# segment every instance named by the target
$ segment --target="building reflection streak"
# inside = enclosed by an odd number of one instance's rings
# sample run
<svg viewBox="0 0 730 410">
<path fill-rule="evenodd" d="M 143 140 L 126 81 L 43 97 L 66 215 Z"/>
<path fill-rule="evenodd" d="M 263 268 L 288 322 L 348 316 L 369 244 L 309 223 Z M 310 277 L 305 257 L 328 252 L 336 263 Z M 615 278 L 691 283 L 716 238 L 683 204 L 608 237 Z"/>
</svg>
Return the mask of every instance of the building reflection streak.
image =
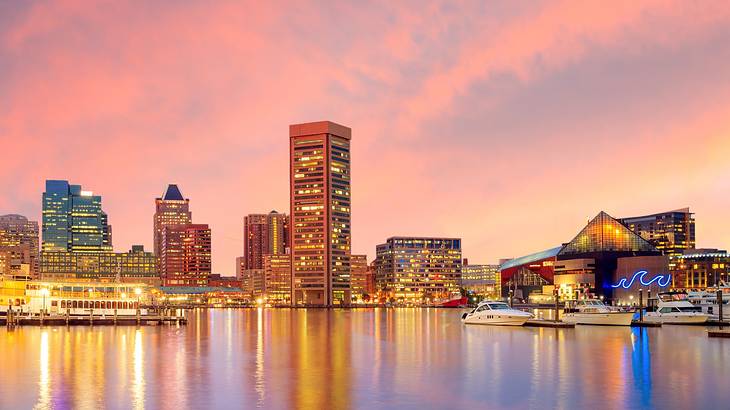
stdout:
<svg viewBox="0 0 730 410">
<path fill-rule="evenodd" d="M 144 366 L 142 338 L 142 334 L 140 329 L 136 329 L 135 332 L 134 346 L 133 365 L 132 403 L 134 409 L 144 409 L 145 380 L 144 379 Z"/>
<path fill-rule="evenodd" d="M 257 330 L 256 353 L 255 387 L 258 396 L 257 405 L 259 407 L 263 407 L 265 400 L 264 367 L 263 324 L 263 308 L 258 306 L 257 313 Z"/>
<path fill-rule="evenodd" d="M 34 408 L 40 409 L 51 408 L 51 385 L 49 355 L 49 338 L 48 331 L 44 330 L 41 334 L 40 352 L 39 361 L 39 393 L 38 402 Z"/>
</svg>

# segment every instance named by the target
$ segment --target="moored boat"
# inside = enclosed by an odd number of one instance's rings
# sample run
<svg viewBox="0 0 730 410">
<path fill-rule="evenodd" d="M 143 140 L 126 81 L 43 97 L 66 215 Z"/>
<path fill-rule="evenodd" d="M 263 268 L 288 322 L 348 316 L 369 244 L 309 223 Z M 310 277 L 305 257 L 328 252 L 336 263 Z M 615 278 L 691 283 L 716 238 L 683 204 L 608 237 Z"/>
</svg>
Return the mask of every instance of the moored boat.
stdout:
<svg viewBox="0 0 730 410">
<path fill-rule="evenodd" d="M 702 307 L 694 305 L 687 300 L 686 294 L 673 292 L 675 293 L 660 294 L 655 312 L 647 312 L 644 316 L 644 320 L 648 322 L 658 322 L 664 324 L 692 324 L 705 323 L 709 318 L 708 314 L 702 312 Z"/>
<path fill-rule="evenodd" d="M 494 301 L 484 301 L 479 303 L 477 307 L 470 312 L 465 312 L 462 316 L 462 323 L 467 324 L 499 325 L 506 326 L 522 326 L 525 322 L 534 316 L 530 313 L 518 310 L 512 308 L 504 302 Z"/>
<path fill-rule="evenodd" d="M 607 306 L 600 300 L 582 300 L 575 303 L 575 306 L 571 309 L 567 309 L 562 318 L 563 322 L 584 325 L 601 325 L 624 326 L 630 326 L 635 312 L 620 311 L 618 310 L 613 310 Z"/>
<path fill-rule="evenodd" d="M 143 284 L 117 283 L 22 281 L 4 278 L 0 278 L 0 315 L 7 315 L 8 310 L 12 309 L 15 314 L 41 315 L 39 314 L 73 316 L 130 317 L 145 316 L 151 313 L 143 305 L 149 302 L 151 295 L 151 288 Z"/>
</svg>

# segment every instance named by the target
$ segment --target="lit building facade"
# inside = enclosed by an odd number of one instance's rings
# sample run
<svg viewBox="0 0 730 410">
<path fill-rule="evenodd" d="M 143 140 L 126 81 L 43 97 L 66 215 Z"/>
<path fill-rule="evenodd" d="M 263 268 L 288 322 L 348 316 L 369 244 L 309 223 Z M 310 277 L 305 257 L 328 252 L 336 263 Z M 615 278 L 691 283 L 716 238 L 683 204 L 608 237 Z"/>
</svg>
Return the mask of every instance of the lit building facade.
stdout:
<svg viewBox="0 0 730 410">
<path fill-rule="evenodd" d="M 244 218 L 244 256 L 246 269 L 263 269 L 264 263 L 264 255 L 281 255 L 285 254 L 288 247 L 288 215 L 272 211 L 268 214 L 250 214 Z"/>
<path fill-rule="evenodd" d="M 375 271 L 378 290 L 388 299 L 393 298 L 397 301 L 420 303 L 442 299 L 446 299 L 459 292 L 459 287 L 461 282 L 462 266 L 461 239 L 455 238 L 393 237 L 376 247 Z"/>
<path fill-rule="evenodd" d="M 718 286 L 721 282 L 730 283 L 730 256 L 725 250 L 711 249 L 698 249 L 693 251 L 689 251 L 685 254 L 672 256 L 669 264 L 672 277 L 672 287 L 680 289 L 701 289 Z"/>
<path fill-rule="evenodd" d="M 160 285 L 160 279 L 155 266 L 155 257 L 153 253 L 145 251 L 142 245 L 133 245 L 130 251 L 124 253 L 106 252 L 87 253 L 69 252 L 44 252 L 40 267 L 41 273 L 44 280 L 55 280 L 74 279 L 94 281 L 111 282 L 115 281 L 133 283 L 144 283 L 156 286 Z"/>
<path fill-rule="evenodd" d="M 163 232 L 165 227 L 170 226 L 192 224 L 192 214 L 189 208 L 189 199 L 183 197 L 178 186 L 174 184 L 170 184 L 161 197 L 155 199 L 155 213 L 153 217 L 153 251 L 157 258 L 157 264 L 158 270 L 162 270 L 161 264 Z"/>
<path fill-rule="evenodd" d="M 464 264 L 462 268 L 461 285 L 468 293 L 473 294 L 482 299 L 501 298 L 501 277 L 499 265 L 481 264 Z"/>
<path fill-rule="evenodd" d="M 207 224 L 168 225 L 163 229 L 161 254 L 160 273 L 164 286 L 206 286 L 208 277 L 211 273 L 211 231 Z"/>
<path fill-rule="evenodd" d="M 66 180 L 46 180 L 46 189 L 43 194 L 42 239 L 42 250 L 46 252 L 80 252 L 87 253 L 112 251 L 111 227 L 108 223 L 108 218 L 101 205 L 101 196 L 95 195 L 89 191 L 83 191 L 80 185 L 70 185 Z"/>
<path fill-rule="evenodd" d="M 675 255 L 682 254 L 684 251 L 694 249 L 696 244 L 695 233 L 695 221 L 694 214 L 690 212 L 689 208 L 684 208 L 667 212 L 635 217 L 623 218 L 619 220 L 631 230 L 639 235 L 650 243 L 658 250 L 667 255 Z"/>
<path fill-rule="evenodd" d="M 0 274 L 5 274 L 22 275 L 26 271 L 30 277 L 36 278 L 39 271 L 39 226 L 37 221 L 29 221 L 26 217 L 19 215 L 12 214 L 0 216 L 0 254 Z"/>
<path fill-rule="evenodd" d="M 375 273 L 372 267 L 367 262 L 367 255 L 351 255 L 351 285 L 353 298 L 361 300 L 374 298 L 376 290 L 375 285 Z"/>
<path fill-rule="evenodd" d="M 290 125 L 290 227 L 289 231 L 292 262 L 292 303 L 296 305 L 323 306 L 349 304 L 351 300 L 350 278 L 351 230 L 351 212 L 350 151 L 351 129 L 328 121 Z"/>
<path fill-rule="evenodd" d="M 291 304 L 291 262 L 290 255 L 287 254 L 283 255 L 264 255 L 264 261 L 265 295 L 267 303 L 274 305 L 283 306 Z"/>
<path fill-rule="evenodd" d="M 668 257 L 664 255 L 650 243 L 619 221 L 604 212 L 600 212 L 569 242 L 555 248 L 507 261 L 500 266 L 504 294 L 511 290 L 516 298 L 526 299 L 532 294 L 545 296 L 545 289 L 551 289 L 547 296 L 552 297 L 553 289 L 557 288 L 560 299 L 576 299 L 584 297 L 602 297 L 610 301 L 626 303 L 637 296 L 639 288 L 649 289 L 651 284 L 655 290 L 668 287 Z"/>
</svg>

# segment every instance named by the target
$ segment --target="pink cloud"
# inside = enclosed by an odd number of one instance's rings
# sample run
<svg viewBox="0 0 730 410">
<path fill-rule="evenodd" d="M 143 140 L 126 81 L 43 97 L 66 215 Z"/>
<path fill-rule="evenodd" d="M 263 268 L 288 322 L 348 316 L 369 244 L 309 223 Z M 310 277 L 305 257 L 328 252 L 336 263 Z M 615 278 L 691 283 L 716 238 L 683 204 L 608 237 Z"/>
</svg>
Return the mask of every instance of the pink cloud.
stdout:
<svg viewBox="0 0 730 410">
<path fill-rule="evenodd" d="M 730 96 L 727 81 L 730 9 L 725 3 L 637 2 L 548 2 L 522 6 L 511 3 L 441 2 L 365 5 L 355 3 L 316 7 L 303 2 L 281 6 L 237 2 L 129 5 L 120 3 L 57 2 L 19 5 L 0 34 L 0 111 L 0 142 L 4 155 L 0 212 L 21 212 L 40 219 L 40 196 L 45 178 L 66 178 L 101 193 L 114 228 L 115 247 L 121 250 L 136 242 L 151 246 L 153 202 L 168 182 L 178 183 L 192 202 L 193 220 L 213 226 L 214 270 L 230 275 L 241 248 L 241 219 L 247 212 L 288 211 L 287 124 L 325 118 L 353 127 L 353 251 L 373 255 L 375 244 L 394 234 L 464 236 L 465 256 L 482 263 L 540 249 L 569 238 L 584 220 L 601 209 L 614 212 L 641 213 L 689 205 L 698 211 L 698 221 L 718 220 L 718 224 L 698 223 L 701 244 L 728 247 L 723 215 L 728 191 L 713 193 L 727 173 L 727 118 Z M 618 89 L 615 95 L 598 95 L 584 103 L 560 81 L 568 73 L 598 85 L 608 82 L 591 70 L 596 61 L 609 56 L 615 67 L 647 68 L 652 89 L 635 89 L 632 70 L 608 73 Z M 548 116 L 520 107 L 531 103 L 547 113 L 553 104 L 581 108 L 581 114 L 567 109 Z M 501 112 L 522 120 L 495 124 Z M 656 62 L 669 54 L 677 63 L 668 68 Z M 668 159 L 686 155 L 680 166 Z"/>
</svg>

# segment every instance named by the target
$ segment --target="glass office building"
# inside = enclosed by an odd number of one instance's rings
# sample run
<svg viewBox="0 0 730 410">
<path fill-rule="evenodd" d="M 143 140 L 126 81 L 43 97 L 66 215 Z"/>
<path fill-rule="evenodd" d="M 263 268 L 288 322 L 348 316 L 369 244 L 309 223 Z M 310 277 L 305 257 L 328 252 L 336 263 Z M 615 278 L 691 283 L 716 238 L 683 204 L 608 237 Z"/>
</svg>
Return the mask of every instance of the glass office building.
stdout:
<svg viewBox="0 0 730 410">
<path fill-rule="evenodd" d="M 82 252 L 87 253 L 112 251 L 111 227 L 108 223 L 107 214 L 102 210 L 101 197 L 89 191 L 83 191 L 80 185 L 70 185 L 66 180 L 48 180 L 42 199 L 43 203 L 42 228 L 42 251 L 47 252 Z"/>
<path fill-rule="evenodd" d="M 375 266 L 377 287 L 383 297 L 401 302 L 426 303 L 446 299 L 459 292 L 459 287 L 461 282 L 462 264 L 461 239 L 455 238 L 393 237 L 376 247 L 376 255 Z"/>
<path fill-rule="evenodd" d="M 689 208 L 684 208 L 671 211 L 660 213 L 636 217 L 622 218 L 621 222 L 634 232 L 639 235 L 650 243 L 658 250 L 667 255 L 678 255 L 687 250 L 695 249 L 696 244 L 695 233 L 695 223 L 694 214 L 690 212 Z"/>
</svg>

